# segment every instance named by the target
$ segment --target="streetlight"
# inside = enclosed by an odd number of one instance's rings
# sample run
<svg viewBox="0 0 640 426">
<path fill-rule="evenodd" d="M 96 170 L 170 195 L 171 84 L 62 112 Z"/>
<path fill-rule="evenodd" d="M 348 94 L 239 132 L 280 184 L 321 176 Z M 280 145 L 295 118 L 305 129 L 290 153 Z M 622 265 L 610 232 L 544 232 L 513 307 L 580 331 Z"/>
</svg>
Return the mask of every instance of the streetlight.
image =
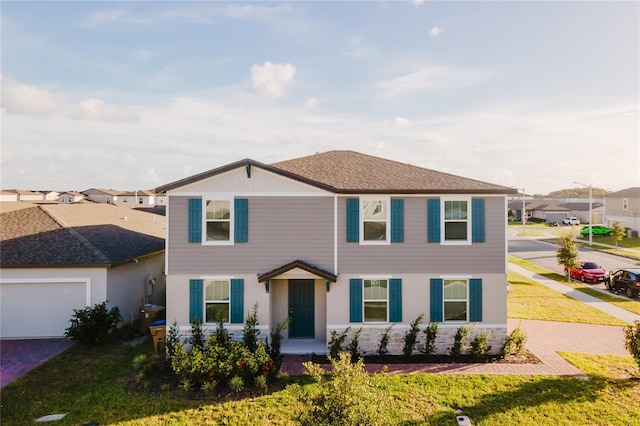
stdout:
<svg viewBox="0 0 640 426">
<path fill-rule="evenodd" d="M 589 244 L 591 247 L 592 243 L 592 191 L 592 184 L 588 185 L 578 182 L 573 181 L 576 184 L 578 184 L 583 186 L 589 188 Z"/>
</svg>

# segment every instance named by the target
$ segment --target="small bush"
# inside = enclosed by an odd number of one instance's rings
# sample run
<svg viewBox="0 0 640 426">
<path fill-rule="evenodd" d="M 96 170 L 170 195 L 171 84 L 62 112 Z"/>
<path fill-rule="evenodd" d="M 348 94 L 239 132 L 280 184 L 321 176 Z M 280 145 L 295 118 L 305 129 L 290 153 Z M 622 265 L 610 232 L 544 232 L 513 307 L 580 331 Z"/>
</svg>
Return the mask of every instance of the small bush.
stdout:
<svg viewBox="0 0 640 426">
<path fill-rule="evenodd" d="M 282 334 L 289 324 L 291 318 L 287 317 L 283 322 L 277 324 L 275 329 L 270 332 L 270 342 L 267 347 L 269 355 L 274 361 L 278 361 L 280 357 L 281 349 L 281 343 L 283 338 Z"/>
<path fill-rule="evenodd" d="M 636 321 L 631 325 L 626 326 L 623 328 L 625 335 L 625 347 L 630 353 L 634 359 L 640 369 L 640 321 Z"/>
<path fill-rule="evenodd" d="M 237 393 L 243 391 L 245 386 L 245 384 L 243 378 L 239 376 L 233 376 L 229 382 L 229 388 L 233 391 Z"/>
<path fill-rule="evenodd" d="M 425 330 L 423 331 L 425 335 L 425 344 L 424 348 L 422 352 L 427 355 L 431 355 L 435 353 L 436 349 L 435 343 L 437 335 L 438 327 L 438 322 L 431 322 Z"/>
<path fill-rule="evenodd" d="M 204 335 L 202 326 L 202 322 L 198 320 L 191 321 L 191 336 L 189 341 L 194 347 L 196 346 L 203 350 L 204 347 Z"/>
<path fill-rule="evenodd" d="M 462 326 L 458 328 L 456 333 L 454 337 L 454 343 L 450 350 L 450 356 L 455 360 L 461 355 L 463 351 L 470 347 L 464 343 L 465 340 L 469 335 L 472 329 L 472 326 Z"/>
<path fill-rule="evenodd" d="M 317 426 L 334 425 L 346 426 L 355 425 L 385 425 L 393 423 L 390 418 L 385 418 L 390 409 L 390 399 L 374 382 L 371 376 L 365 371 L 362 359 L 353 364 L 350 361 L 350 355 L 346 353 L 340 353 L 338 358 L 331 358 L 332 370 L 328 379 L 328 373 L 321 366 L 310 362 L 304 364 L 308 375 L 317 383 L 313 386 L 301 386 L 297 384 L 288 387 L 297 400 L 302 403 L 303 409 L 299 417 L 300 424 Z"/>
<path fill-rule="evenodd" d="M 471 343 L 471 351 L 474 356 L 479 359 L 484 359 L 492 348 L 488 343 L 489 338 L 494 334 L 491 332 L 481 331 L 477 333 L 474 339 Z"/>
<path fill-rule="evenodd" d="M 168 359 L 171 360 L 175 354 L 176 348 L 178 343 L 180 343 L 179 336 L 179 327 L 175 319 L 170 326 L 168 330 L 167 335 L 165 341 L 165 345 Z"/>
<path fill-rule="evenodd" d="M 343 345 L 349 331 L 351 327 L 347 327 L 344 331 L 340 333 L 336 330 L 332 330 L 330 334 L 331 337 L 328 344 L 329 348 L 329 353 L 332 358 L 337 358 L 338 354 L 343 350 Z"/>
<path fill-rule="evenodd" d="M 505 337 L 505 341 L 503 345 L 500 350 L 501 357 L 505 357 L 509 355 L 514 355 L 520 353 L 523 349 L 527 339 L 526 333 L 519 327 L 518 327 Z"/>
<path fill-rule="evenodd" d="M 70 321 L 71 325 L 65 330 L 65 336 L 73 339 L 85 344 L 92 344 L 94 345 L 101 344 L 107 341 L 111 333 L 116 327 L 121 320 L 120 312 L 115 308 L 107 312 L 106 301 L 91 307 L 88 306 L 82 309 L 73 309 L 74 313 Z"/>
<path fill-rule="evenodd" d="M 252 310 L 247 316 L 245 320 L 245 324 L 243 330 L 243 341 L 246 347 L 252 352 L 256 349 L 259 336 L 260 332 L 257 328 L 259 324 L 257 316 L 258 303 L 254 303 Z"/>
<path fill-rule="evenodd" d="M 385 331 L 381 337 L 379 346 L 377 351 L 377 355 L 382 356 L 386 355 L 388 352 L 387 348 L 389 341 L 390 337 L 389 335 L 390 331 L 394 324 L 391 324 Z"/>
<path fill-rule="evenodd" d="M 363 328 L 359 328 L 353 335 L 351 340 L 347 347 L 348 350 L 351 356 L 351 362 L 354 363 L 360 359 L 360 354 L 359 339 L 362 329 Z"/>
<path fill-rule="evenodd" d="M 420 330 L 419 326 L 424 316 L 425 315 L 421 314 L 410 324 L 410 330 L 405 334 L 403 352 L 404 356 L 410 356 L 416 343 L 418 334 Z"/>
</svg>

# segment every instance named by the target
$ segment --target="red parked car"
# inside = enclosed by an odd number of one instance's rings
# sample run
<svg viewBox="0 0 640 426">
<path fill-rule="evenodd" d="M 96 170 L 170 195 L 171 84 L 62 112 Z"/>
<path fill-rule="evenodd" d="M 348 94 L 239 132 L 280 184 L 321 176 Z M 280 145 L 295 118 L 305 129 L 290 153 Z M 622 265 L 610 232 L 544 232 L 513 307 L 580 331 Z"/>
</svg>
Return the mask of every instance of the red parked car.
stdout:
<svg viewBox="0 0 640 426">
<path fill-rule="evenodd" d="M 576 268 L 571 268 L 570 273 L 571 278 L 578 280 L 582 282 L 596 283 L 600 281 L 605 281 L 608 275 L 606 270 L 597 264 L 593 262 L 589 261 L 579 261 L 579 266 Z"/>
</svg>

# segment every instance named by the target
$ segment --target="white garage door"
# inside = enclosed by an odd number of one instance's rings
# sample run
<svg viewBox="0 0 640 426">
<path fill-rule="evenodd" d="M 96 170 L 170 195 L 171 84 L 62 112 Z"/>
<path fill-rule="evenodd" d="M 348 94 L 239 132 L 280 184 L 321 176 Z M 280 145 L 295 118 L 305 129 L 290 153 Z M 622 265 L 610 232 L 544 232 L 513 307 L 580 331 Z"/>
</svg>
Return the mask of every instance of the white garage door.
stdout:
<svg viewBox="0 0 640 426">
<path fill-rule="evenodd" d="M 0 337 L 5 338 L 48 337 L 63 337 L 65 329 L 69 327 L 69 321 L 73 314 L 73 309 L 81 309 L 87 306 L 87 286 L 86 282 L 0 282 Z"/>
</svg>

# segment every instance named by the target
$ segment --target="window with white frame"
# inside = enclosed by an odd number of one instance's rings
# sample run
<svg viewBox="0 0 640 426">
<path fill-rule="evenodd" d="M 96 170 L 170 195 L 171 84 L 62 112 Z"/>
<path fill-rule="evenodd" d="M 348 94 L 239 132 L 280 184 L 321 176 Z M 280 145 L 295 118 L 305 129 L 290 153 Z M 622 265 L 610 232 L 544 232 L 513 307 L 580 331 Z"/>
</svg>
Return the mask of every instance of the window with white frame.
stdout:
<svg viewBox="0 0 640 426">
<path fill-rule="evenodd" d="M 230 282 L 227 280 L 205 280 L 204 284 L 205 290 L 205 323 L 229 322 L 230 304 Z"/>
<path fill-rule="evenodd" d="M 465 279 L 444 279 L 443 284 L 444 315 L 443 317 L 444 321 L 467 321 L 468 315 L 468 281 Z"/>
<path fill-rule="evenodd" d="M 622 201 L 622 207 L 624 211 L 628 210 L 628 198 L 623 198 Z"/>
<path fill-rule="evenodd" d="M 389 242 L 389 230 L 390 232 L 389 219 L 390 215 L 389 208 L 390 203 L 388 199 L 382 199 L 362 198 L 361 203 L 362 208 L 361 215 L 361 233 L 363 242 L 381 243 L 385 243 Z"/>
<path fill-rule="evenodd" d="M 363 282 L 364 289 L 363 293 L 364 313 L 364 322 L 388 322 L 388 279 L 364 279 Z"/>
<path fill-rule="evenodd" d="M 470 241 L 470 233 L 469 229 L 470 225 L 469 216 L 470 218 L 470 200 L 458 199 L 453 199 L 447 200 L 445 199 L 443 203 L 443 212 L 442 216 L 444 221 L 444 236 L 443 241 L 447 242 L 466 242 Z"/>
<path fill-rule="evenodd" d="M 206 224 L 206 241 L 213 242 L 226 242 L 231 241 L 230 237 L 231 223 L 231 204 L 230 200 L 206 200 L 206 214 L 205 218 Z"/>
</svg>

